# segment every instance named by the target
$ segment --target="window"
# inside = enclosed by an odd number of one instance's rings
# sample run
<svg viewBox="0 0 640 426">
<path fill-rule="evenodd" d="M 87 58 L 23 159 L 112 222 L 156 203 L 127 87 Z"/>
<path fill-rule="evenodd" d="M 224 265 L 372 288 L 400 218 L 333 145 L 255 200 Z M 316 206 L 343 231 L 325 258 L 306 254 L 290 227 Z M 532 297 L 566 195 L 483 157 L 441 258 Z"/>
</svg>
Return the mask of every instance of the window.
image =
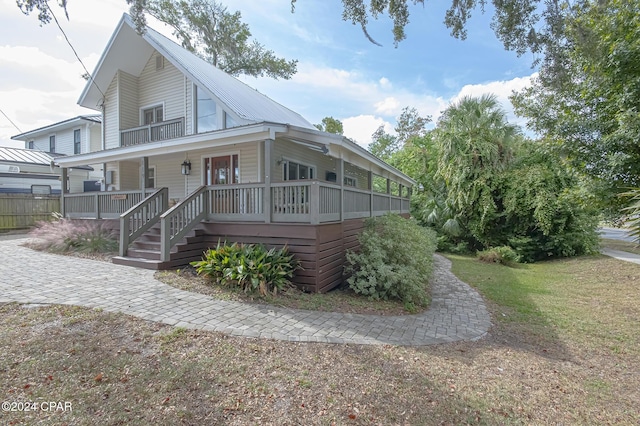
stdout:
<svg viewBox="0 0 640 426">
<path fill-rule="evenodd" d="M 357 182 L 356 178 L 345 176 L 344 179 L 344 185 L 347 186 L 353 187 L 357 187 Z"/>
<path fill-rule="evenodd" d="M 225 128 L 232 128 L 237 126 L 237 124 L 233 118 L 228 114 L 225 112 L 224 111 L 225 123 Z"/>
<path fill-rule="evenodd" d="M 54 153 L 56 148 L 56 139 L 55 135 L 51 135 L 49 138 L 49 152 Z"/>
<path fill-rule="evenodd" d="M 163 106 L 161 105 L 142 110 L 143 112 L 143 125 L 147 125 L 164 121 L 163 120 Z"/>
<path fill-rule="evenodd" d="M 32 194 L 41 195 L 50 195 L 51 193 L 51 186 L 49 185 L 32 185 L 31 188 L 31 192 Z"/>
<path fill-rule="evenodd" d="M 218 185 L 239 183 L 239 169 L 238 154 L 232 155 L 208 158 L 205 158 L 204 175 L 204 181 L 206 185 Z"/>
<path fill-rule="evenodd" d="M 196 92 L 196 103 L 195 107 L 196 111 L 195 115 L 196 119 L 196 132 L 199 133 L 206 132 L 218 129 L 217 120 L 216 103 L 202 90 L 201 90 L 196 86 L 193 87 Z"/>
<path fill-rule="evenodd" d="M 155 180 L 156 171 L 155 167 L 149 167 L 147 171 L 147 187 L 150 188 L 154 188 L 156 187 Z"/>
<path fill-rule="evenodd" d="M 74 154 L 80 154 L 81 152 L 81 132 L 79 129 L 75 130 L 74 131 Z"/>
<path fill-rule="evenodd" d="M 284 180 L 295 180 L 310 179 L 314 179 L 315 175 L 314 167 L 289 161 L 285 161 L 283 164 L 283 176 Z"/>
<path fill-rule="evenodd" d="M 28 144 L 28 149 L 34 149 L 34 141 L 29 141 Z"/>
</svg>

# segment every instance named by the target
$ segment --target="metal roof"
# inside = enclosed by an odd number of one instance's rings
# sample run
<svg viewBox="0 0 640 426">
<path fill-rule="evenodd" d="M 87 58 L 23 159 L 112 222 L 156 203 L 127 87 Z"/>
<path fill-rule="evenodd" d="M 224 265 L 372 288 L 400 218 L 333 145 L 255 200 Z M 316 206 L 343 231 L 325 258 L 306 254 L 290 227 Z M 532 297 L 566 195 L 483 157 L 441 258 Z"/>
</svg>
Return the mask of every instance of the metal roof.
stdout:
<svg viewBox="0 0 640 426">
<path fill-rule="evenodd" d="M 78 101 L 80 105 L 97 110 L 102 103 L 103 92 L 109 85 L 118 69 L 133 75 L 138 76 L 146 64 L 154 48 L 197 85 L 220 103 L 228 110 L 243 119 L 253 123 L 268 122 L 288 124 L 311 129 L 316 128 L 299 114 L 278 103 L 232 76 L 228 74 L 149 27 L 141 36 L 136 32 L 134 23 L 128 14 L 124 14 L 107 45 L 93 74 L 93 81 L 88 81 Z"/>
<path fill-rule="evenodd" d="M 11 137 L 12 140 L 25 140 L 37 136 L 38 133 L 45 132 L 49 132 L 61 127 L 63 128 L 67 127 L 71 127 L 75 126 L 77 122 L 82 121 L 88 121 L 100 124 L 102 122 L 102 118 L 100 114 L 93 114 L 89 115 L 82 115 L 65 120 L 45 126 L 16 135 Z"/>
<path fill-rule="evenodd" d="M 0 147 L 0 161 L 19 163 L 39 164 L 44 165 L 50 165 L 52 161 L 55 157 L 47 153 L 40 151 L 6 147 Z"/>
<path fill-rule="evenodd" d="M 64 154 L 52 153 L 34 150 L 6 147 L 0 147 L 0 162 L 22 164 L 43 165 L 50 166 L 55 159 L 66 157 Z M 95 170 L 90 166 L 83 165 L 79 166 L 76 166 L 77 169 L 90 170 Z"/>
<path fill-rule="evenodd" d="M 278 123 L 295 125 L 301 127 L 316 128 L 299 114 L 274 101 L 270 98 L 190 52 L 151 28 L 147 28 L 143 37 L 170 61 L 196 82 L 200 88 L 204 89 L 217 98 L 230 109 L 244 119 L 259 122 L 268 121 Z M 125 20 L 129 25 L 134 26 L 129 16 L 125 14 Z"/>
</svg>

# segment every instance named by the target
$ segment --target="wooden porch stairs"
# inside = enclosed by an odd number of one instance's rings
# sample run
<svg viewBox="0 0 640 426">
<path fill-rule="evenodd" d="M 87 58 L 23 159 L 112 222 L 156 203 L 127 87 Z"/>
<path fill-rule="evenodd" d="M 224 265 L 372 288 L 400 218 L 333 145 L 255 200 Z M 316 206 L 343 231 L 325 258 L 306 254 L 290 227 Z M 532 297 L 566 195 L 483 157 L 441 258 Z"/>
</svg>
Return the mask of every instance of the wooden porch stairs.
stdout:
<svg viewBox="0 0 640 426">
<path fill-rule="evenodd" d="M 161 233 L 160 224 L 158 223 L 145 232 L 142 236 L 135 240 L 128 248 L 126 256 L 117 256 L 112 259 L 112 263 L 148 269 L 157 270 L 172 269 L 187 265 L 192 261 L 201 260 L 204 251 L 209 247 L 210 243 L 206 241 L 206 236 L 204 230 L 199 226 L 189 232 L 181 241 L 171 248 L 169 261 L 161 262 Z"/>
</svg>

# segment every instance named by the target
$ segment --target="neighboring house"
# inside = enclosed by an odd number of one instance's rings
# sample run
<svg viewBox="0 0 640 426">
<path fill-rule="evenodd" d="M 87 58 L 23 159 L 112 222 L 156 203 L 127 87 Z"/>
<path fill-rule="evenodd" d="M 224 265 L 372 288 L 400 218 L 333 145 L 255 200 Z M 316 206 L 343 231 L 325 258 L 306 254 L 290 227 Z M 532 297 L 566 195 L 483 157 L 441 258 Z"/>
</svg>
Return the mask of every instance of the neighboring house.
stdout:
<svg viewBox="0 0 640 426">
<path fill-rule="evenodd" d="M 47 153 L 54 157 L 82 154 L 102 150 L 102 136 L 101 115 L 97 114 L 79 116 L 39 128 L 13 136 L 11 140 L 24 141 L 25 149 Z M 99 191 L 104 175 L 102 164 L 90 164 L 91 169 L 86 178 L 86 190 L 96 190 L 95 182 L 99 180 L 97 188 Z M 82 192 L 83 182 L 79 185 L 74 185 L 70 188 L 71 192 Z"/>
<path fill-rule="evenodd" d="M 69 217 L 119 218 L 121 248 L 115 262 L 153 268 L 175 267 L 200 258 L 203 250 L 222 240 L 259 243 L 275 246 L 287 245 L 302 262 L 303 270 L 297 272 L 293 282 L 309 291 L 325 291 L 341 283 L 345 249 L 358 246 L 356 235 L 363 226 L 363 218 L 390 212 L 408 214 L 410 189 L 416 182 L 345 137 L 319 131 L 306 119 L 218 69 L 150 28 L 142 35 L 138 34 L 129 16 L 123 15 L 79 101 L 81 106 L 103 111 L 104 149 L 57 159 L 63 171 L 83 165 L 101 163 L 106 165 L 106 179 L 110 192 L 95 194 L 62 194 L 63 212 Z"/>
<path fill-rule="evenodd" d="M 48 153 L 32 150 L 4 147 L 0 147 L 0 193 L 14 193 L 44 195 L 61 194 L 61 168 L 53 162 L 62 155 Z M 70 190 L 81 193 L 85 181 L 89 180 L 89 176 L 93 171 L 92 167 L 78 166 L 67 172 Z"/>
</svg>

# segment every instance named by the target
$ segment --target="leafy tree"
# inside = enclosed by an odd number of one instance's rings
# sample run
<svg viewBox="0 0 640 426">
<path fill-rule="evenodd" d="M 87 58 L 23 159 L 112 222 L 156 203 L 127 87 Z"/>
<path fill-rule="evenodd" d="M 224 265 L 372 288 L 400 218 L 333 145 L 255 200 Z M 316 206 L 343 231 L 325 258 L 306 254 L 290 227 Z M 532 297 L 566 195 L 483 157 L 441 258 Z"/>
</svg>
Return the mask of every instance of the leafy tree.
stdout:
<svg viewBox="0 0 640 426">
<path fill-rule="evenodd" d="M 578 1 L 566 12 L 564 42 L 557 46 L 563 51 L 562 73 L 545 63 L 541 68 L 539 76 L 532 86 L 512 97 L 517 113 L 529 119 L 529 127 L 554 144 L 555 152 L 568 160 L 573 167 L 606 184 L 600 197 L 615 207 L 618 199 L 614 195 L 621 187 L 640 186 L 640 151 L 637 146 L 640 132 L 640 22 L 637 3 L 624 0 L 598 1 Z"/>
<path fill-rule="evenodd" d="M 316 124 L 315 126 L 318 130 L 330 133 L 341 135 L 343 134 L 343 123 L 339 120 L 332 117 L 325 117 L 320 124 Z"/>
<path fill-rule="evenodd" d="M 275 56 L 274 52 L 266 49 L 256 41 L 250 42 L 251 33 L 247 24 L 242 22 L 240 11 L 230 13 L 225 6 L 213 0 L 146 0 L 142 5 L 142 12 L 154 17 L 172 27 L 177 38 L 182 42 L 183 46 L 224 71 L 235 76 L 242 74 L 256 77 L 266 75 L 273 78 L 289 79 L 296 71 L 297 60 L 288 61 Z M 136 22 L 140 31 L 145 26 L 144 15 L 138 13 Z"/>
<path fill-rule="evenodd" d="M 496 176 L 508 168 L 513 156 L 512 150 L 519 132 L 516 127 L 507 123 L 505 115 L 494 95 L 485 95 L 479 98 L 464 97 L 458 103 L 451 106 L 444 112 L 438 123 L 436 134 L 438 149 L 437 178 L 441 178 L 446 185 L 448 201 L 462 215 L 463 223 L 459 224 L 460 228 L 469 230 L 481 244 L 488 244 L 489 225 L 498 213 L 500 207 L 494 198 L 493 193 L 496 183 Z"/>
<path fill-rule="evenodd" d="M 435 130 L 420 140 L 424 149 L 421 154 L 424 174 L 419 177 L 424 186 L 424 192 L 417 194 L 412 201 L 412 211 L 421 223 L 434 227 L 439 233 L 438 248 L 451 251 L 482 250 L 494 247 L 511 246 L 524 261 L 533 261 L 549 257 L 566 256 L 592 252 L 597 249 L 598 239 L 595 231 L 597 216 L 594 211 L 593 195 L 586 192 L 577 175 L 571 172 L 546 146 L 526 141 L 515 126 L 510 125 L 494 96 L 483 96 L 479 98 L 464 98 L 447 109 L 439 121 Z M 415 152 L 416 143 L 405 146 L 394 158 L 402 158 L 406 150 Z"/>
<path fill-rule="evenodd" d="M 393 165 L 397 161 L 393 159 L 394 155 L 400 151 L 402 147 L 409 143 L 414 139 L 418 139 L 424 137 L 427 133 L 426 127 L 431 121 L 431 117 L 421 117 L 416 109 L 408 106 L 402 109 L 401 115 L 397 117 L 395 129 L 396 135 L 388 134 L 382 124 L 372 135 L 372 143 L 368 145 L 368 150 L 379 158 Z"/>
<path fill-rule="evenodd" d="M 146 25 L 145 15 L 150 15 L 173 28 L 174 34 L 181 42 L 184 47 L 231 75 L 268 76 L 275 79 L 281 78 L 288 79 L 297 72 L 297 61 L 280 58 L 255 40 L 251 41 L 251 33 L 247 24 L 242 22 L 240 12 L 229 12 L 226 7 L 214 0 L 126 0 L 131 6 L 131 12 L 139 32 L 143 32 Z M 42 24 L 50 23 L 51 13 L 47 0 L 17 0 L 18 5 L 25 14 L 29 14 L 35 9 L 39 11 L 38 18 Z M 59 0 L 59 5 L 67 12 L 67 0 Z"/>
<path fill-rule="evenodd" d="M 564 32 L 563 19 L 569 7 L 575 1 L 565 0 L 493 0 L 494 13 L 491 26 L 507 50 L 514 50 L 520 55 L 528 51 L 536 54 L 545 53 L 551 57 L 558 51 L 553 48 Z M 368 33 L 367 26 L 371 19 L 375 20 L 384 15 L 388 16 L 393 23 L 392 33 L 395 47 L 406 38 L 405 28 L 410 22 L 410 5 L 425 5 L 425 0 L 342 0 L 343 6 L 342 19 L 361 27 L 366 37 L 372 42 L 379 45 Z M 444 23 L 451 31 L 451 35 L 460 39 L 466 39 L 467 35 L 466 26 L 467 22 L 477 10 L 484 13 L 487 0 L 450 0 L 451 4 L 445 13 Z M 50 14 L 46 6 L 49 0 L 16 0 L 23 12 L 30 13 L 35 6 L 39 11 L 39 18 L 42 23 L 49 23 Z M 148 3 L 158 2 L 158 0 L 126 0 L 133 18 L 143 27 L 145 23 L 144 14 L 149 12 L 146 9 Z M 66 10 L 67 0 L 58 0 L 59 5 Z M 290 0 L 292 13 L 298 0 Z M 588 0 L 576 0 L 582 2 Z"/>
</svg>

